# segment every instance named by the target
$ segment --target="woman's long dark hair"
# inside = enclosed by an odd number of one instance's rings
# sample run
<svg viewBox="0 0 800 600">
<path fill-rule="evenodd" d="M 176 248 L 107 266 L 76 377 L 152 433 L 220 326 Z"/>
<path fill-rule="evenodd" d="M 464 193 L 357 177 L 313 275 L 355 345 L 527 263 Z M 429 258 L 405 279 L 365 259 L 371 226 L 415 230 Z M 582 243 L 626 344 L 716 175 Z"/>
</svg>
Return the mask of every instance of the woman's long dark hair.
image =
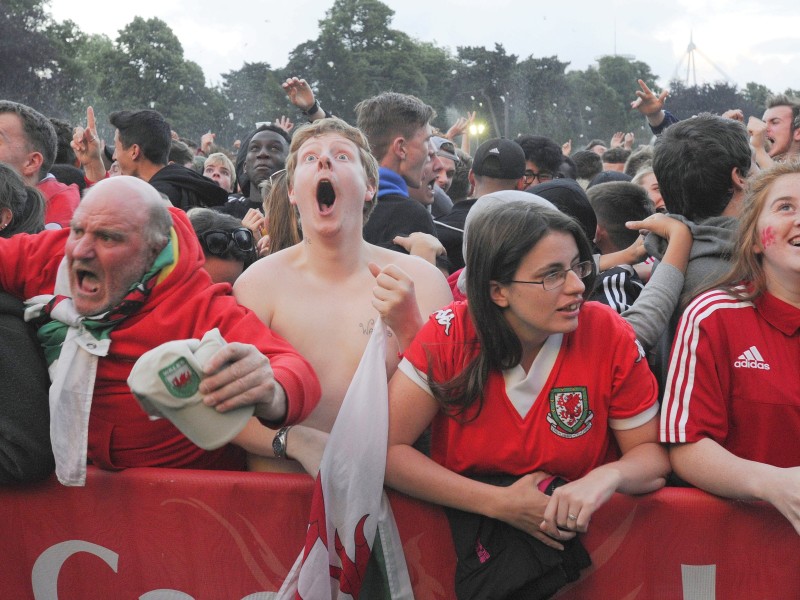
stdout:
<svg viewBox="0 0 800 600">
<path fill-rule="evenodd" d="M 26 185 L 21 177 L 8 164 L 0 163 L 0 208 L 9 208 L 13 217 L 7 227 L 0 231 L 0 237 L 10 237 L 18 233 L 28 233 L 33 234 L 42 231 L 44 227 L 45 205 L 44 198 L 37 188 Z"/>
<path fill-rule="evenodd" d="M 448 414 L 461 416 L 478 401 L 478 410 L 471 418 L 476 418 L 484 403 L 484 390 L 490 371 L 508 369 L 520 363 L 522 356 L 522 346 L 517 336 L 504 317 L 504 310 L 491 299 L 490 281 L 507 284 L 512 280 L 521 262 L 528 253 L 542 238 L 553 231 L 568 233 L 574 238 L 579 251 L 580 261 L 593 261 L 591 247 L 580 225 L 572 218 L 562 213 L 526 202 L 512 201 L 497 205 L 473 219 L 468 230 L 466 264 L 467 294 L 469 312 L 476 332 L 480 350 L 460 374 L 448 381 L 439 383 L 433 381 L 430 363 L 428 377 L 434 397 Z M 595 274 L 584 280 L 587 290 L 593 289 Z"/>
</svg>

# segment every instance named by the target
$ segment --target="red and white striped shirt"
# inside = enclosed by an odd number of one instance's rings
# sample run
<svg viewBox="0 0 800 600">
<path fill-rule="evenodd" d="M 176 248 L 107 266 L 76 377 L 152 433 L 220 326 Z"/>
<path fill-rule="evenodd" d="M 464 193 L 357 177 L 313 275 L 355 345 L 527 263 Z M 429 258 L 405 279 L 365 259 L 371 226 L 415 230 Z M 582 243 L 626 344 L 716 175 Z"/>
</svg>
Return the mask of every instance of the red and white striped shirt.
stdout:
<svg viewBox="0 0 800 600">
<path fill-rule="evenodd" d="M 800 310 L 767 293 L 752 302 L 742 301 L 724 291 L 712 290 L 697 297 L 687 308 L 681 319 L 673 344 L 661 415 L 661 441 L 669 443 L 695 442 L 708 437 L 742 458 L 783 467 L 800 465 L 800 445 L 795 442 L 800 428 Z"/>
</svg>

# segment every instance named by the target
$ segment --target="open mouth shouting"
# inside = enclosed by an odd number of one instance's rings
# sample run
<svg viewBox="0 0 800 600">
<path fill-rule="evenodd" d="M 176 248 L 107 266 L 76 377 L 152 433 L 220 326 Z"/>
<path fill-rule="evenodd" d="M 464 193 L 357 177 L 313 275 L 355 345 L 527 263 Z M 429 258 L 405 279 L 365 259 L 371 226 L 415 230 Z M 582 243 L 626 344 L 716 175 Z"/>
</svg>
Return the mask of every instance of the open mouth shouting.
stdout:
<svg viewBox="0 0 800 600">
<path fill-rule="evenodd" d="M 90 270 L 78 268 L 76 268 L 75 273 L 79 291 L 84 295 L 91 295 L 96 294 L 99 290 L 100 285 L 99 283 L 99 279 L 95 273 Z"/>
<path fill-rule="evenodd" d="M 336 194 L 332 184 L 329 180 L 325 179 L 318 181 L 316 193 L 318 207 L 321 214 L 325 215 L 331 213 L 336 199 Z"/>
</svg>

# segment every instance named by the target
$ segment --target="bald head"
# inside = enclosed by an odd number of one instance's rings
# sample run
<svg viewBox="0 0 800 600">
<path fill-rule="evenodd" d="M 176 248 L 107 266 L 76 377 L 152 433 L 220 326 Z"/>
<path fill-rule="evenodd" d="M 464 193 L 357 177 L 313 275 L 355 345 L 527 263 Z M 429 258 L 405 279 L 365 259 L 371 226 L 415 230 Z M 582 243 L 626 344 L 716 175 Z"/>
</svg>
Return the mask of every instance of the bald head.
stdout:
<svg viewBox="0 0 800 600">
<path fill-rule="evenodd" d="M 130 209 L 137 217 L 131 222 L 140 226 L 148 245 L 156 246 L 160 250 L 166 244 L 172 224 L 172 220 L 168 208 L 170 204 L 154 187 L 140 178 L 129 176 L 118 176 L 103 180 L 90 187 L 76 210 L 92 210 L 107 203 L 111 205 L 122 214 L 127 213 Z"/>
<path fill-rule="evenodd" d="M 140 179 L 125 175 L 104 180 L 91 187 L 73 214 L 70 234 L 65 247 L 70 287 L 75 307 L 81 315 L 99 315 L 118 305 L 132 287 L 144 277 L 167 242 L 171 225 L 171 217 L 166 203 L 152 186 Z"/>
</svg>

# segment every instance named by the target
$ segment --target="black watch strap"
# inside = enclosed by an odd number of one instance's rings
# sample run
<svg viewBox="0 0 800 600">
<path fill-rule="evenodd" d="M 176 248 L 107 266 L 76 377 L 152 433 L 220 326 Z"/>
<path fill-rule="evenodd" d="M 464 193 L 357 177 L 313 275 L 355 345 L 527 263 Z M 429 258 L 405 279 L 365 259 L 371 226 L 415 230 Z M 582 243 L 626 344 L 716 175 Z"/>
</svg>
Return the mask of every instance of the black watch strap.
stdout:
<svg viewBox="0 0 800 600">
<path fill-rule="evenodd" d="M 308 109 L 304 111 L 302 111 L 304 115 L 309 116 L 311 116 L 317 113 L 320 108 L 319 102 L 315 99 L 314 104 Z"/>
</svg>

